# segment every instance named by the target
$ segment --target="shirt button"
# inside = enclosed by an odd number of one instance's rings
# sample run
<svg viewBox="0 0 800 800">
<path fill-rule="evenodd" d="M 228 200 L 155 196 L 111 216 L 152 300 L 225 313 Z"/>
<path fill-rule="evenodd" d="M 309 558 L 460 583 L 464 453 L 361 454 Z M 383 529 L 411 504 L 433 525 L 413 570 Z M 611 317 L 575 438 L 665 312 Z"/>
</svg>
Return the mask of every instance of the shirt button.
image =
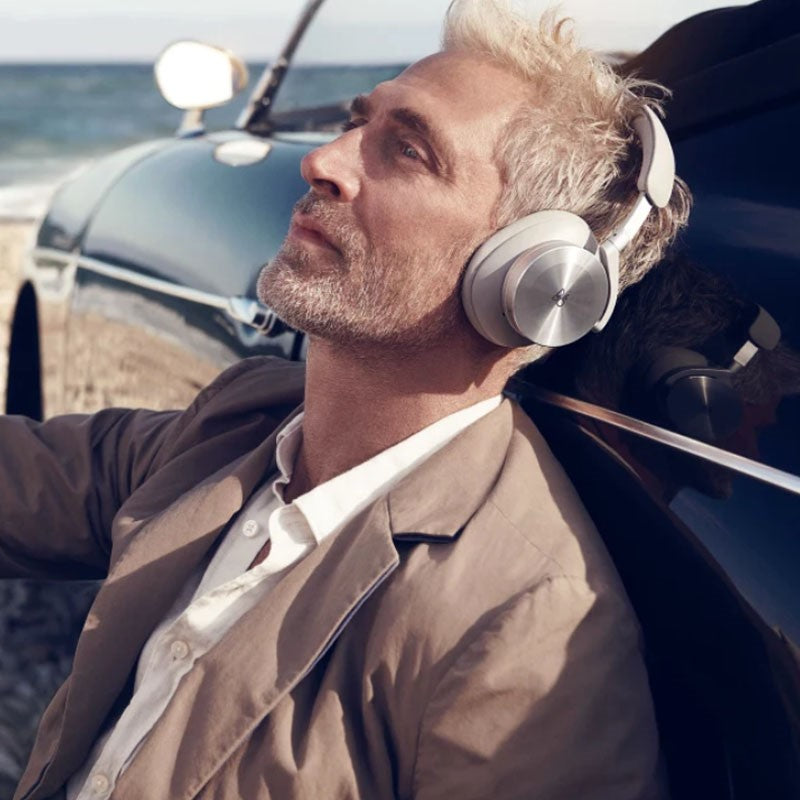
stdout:
<svg viewBox="0 0 800 800">
<path fill-rule="evenodd" d="M 189 653 L 189 646 L 184 640 L 174 640 L 170 646 L 170 652 L 175 660 L 180 660 L 185 658 Z"/>
<path fill-rule="evenodd" d="M 248 519 L 244 524 L 242 530 L 243 535 L 248 538 L 254 537 L 258 532 L 260 527 L 257 521 L 253 519 Z"/>
<path fill-rule="evenodd" d="M 107 794 L 110 788 L 110 783 L 109 778 L 104 774 L 100 773 L 96 773 L 90 777 L 90 782 L 91 790 L 94 795 L 103 795 Z"/>
</svg>

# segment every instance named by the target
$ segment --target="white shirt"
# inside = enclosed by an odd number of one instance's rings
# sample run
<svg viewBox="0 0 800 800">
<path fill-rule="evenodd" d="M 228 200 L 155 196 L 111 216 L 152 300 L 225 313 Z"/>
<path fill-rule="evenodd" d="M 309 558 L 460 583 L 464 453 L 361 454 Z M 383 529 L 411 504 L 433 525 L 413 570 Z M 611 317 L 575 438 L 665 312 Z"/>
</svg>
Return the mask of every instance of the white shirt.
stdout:
<svg viewBox="0 0 800 800">
<path fill-rule="evenodd" d="M 99 800 L 110 795 L 118 779 L 165 710 L 183 677 L 191 670 L 195 662 L 217 644 L 242 615 L 262 601 L 286 573 L 325 539 L 337 533 L 347 522 L 472 423 L 498 406 L 502 398 L 499 394 L 443 418 L 357 466 L 302 495 L 287 505 L 282 500 L 282 487 L 289 483 L 302 437 L 302 413 L 290 421 L 277 437 L 276 460 L 278 471 L 249 500 L 232 521 L 215 552 L 204 561 L 183 588 L 164 620 L 151 634 L 139 657 L 131 701 L 112 726 L 99 738 L 82 768 L 67 782 L 67 800 Z M 268 558 L 251 569 L 247 569 L 268 538 L 271 542 Z"/>
</svg>

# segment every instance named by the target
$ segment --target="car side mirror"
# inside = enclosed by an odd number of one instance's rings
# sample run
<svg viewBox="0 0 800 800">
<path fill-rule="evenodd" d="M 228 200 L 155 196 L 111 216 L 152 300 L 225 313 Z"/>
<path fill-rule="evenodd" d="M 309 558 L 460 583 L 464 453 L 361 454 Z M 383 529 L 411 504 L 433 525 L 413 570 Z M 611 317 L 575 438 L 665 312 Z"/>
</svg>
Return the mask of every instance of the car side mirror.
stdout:
<svg viewBox="0 0 800 800">
<path fill-rule="evenodd" d="M 226 104 L 248 84 L 248 68 L 236 55 L 222 48 L 195 41 L 178 41 L 168 46 L 157 58 L 154 69 L 156 83 L 163 97 L 172 105 L 187 112 L 178 133 L 184 135 L 200 133 L 203 129 L 202 117 L 204 110 Z"/>
</svg>

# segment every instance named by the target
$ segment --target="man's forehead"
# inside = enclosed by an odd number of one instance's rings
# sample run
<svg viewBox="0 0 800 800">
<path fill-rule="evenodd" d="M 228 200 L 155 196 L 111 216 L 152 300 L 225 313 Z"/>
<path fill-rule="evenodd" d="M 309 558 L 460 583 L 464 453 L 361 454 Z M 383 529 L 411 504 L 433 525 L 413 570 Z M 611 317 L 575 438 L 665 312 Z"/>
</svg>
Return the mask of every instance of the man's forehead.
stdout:
<svg viewBox="0 0 800 800">
<path fill-rule="evenodd" d="M 523 101 L 525 86 L 522 80 L 486 57 L 458 51 L 436 53 L 411 65 L 394 79 L 378 85 L 370 95 L 371 100 L 417 108 L 421 112 L 431 115 L 443 126 L 484 128 L 490 134 L 498 132 L 514 114 Z"/>
</svg>

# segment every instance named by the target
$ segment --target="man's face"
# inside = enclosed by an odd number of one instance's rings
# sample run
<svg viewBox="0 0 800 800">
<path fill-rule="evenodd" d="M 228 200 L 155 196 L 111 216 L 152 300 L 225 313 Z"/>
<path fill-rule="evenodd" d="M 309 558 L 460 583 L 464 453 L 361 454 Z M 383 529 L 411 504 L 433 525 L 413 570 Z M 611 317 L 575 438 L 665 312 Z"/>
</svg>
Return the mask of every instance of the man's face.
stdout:
<svg viewBox="0 0 800 800">
<path fill-rule="evenodd" d="M 306 155 L 301 172 L 311 188 L 297 205 L 286 241 L 273 261 L 264 268 L 259 280 L 259 297 L 290 324 L 313 335 L 343 343 L 413 348 L 427 346 L 467 324 L 459 297 L 461 273 L 473 250 L 493 231 L 493 212 L 503 187 L 493 153 L 501 131 L 519 107 L 525 89 L 520 80 L 487 60 L 463 53 L 442 53 L 424 59 L 354 103 L 350 124 L 340 137 Z"/>
</svg>

